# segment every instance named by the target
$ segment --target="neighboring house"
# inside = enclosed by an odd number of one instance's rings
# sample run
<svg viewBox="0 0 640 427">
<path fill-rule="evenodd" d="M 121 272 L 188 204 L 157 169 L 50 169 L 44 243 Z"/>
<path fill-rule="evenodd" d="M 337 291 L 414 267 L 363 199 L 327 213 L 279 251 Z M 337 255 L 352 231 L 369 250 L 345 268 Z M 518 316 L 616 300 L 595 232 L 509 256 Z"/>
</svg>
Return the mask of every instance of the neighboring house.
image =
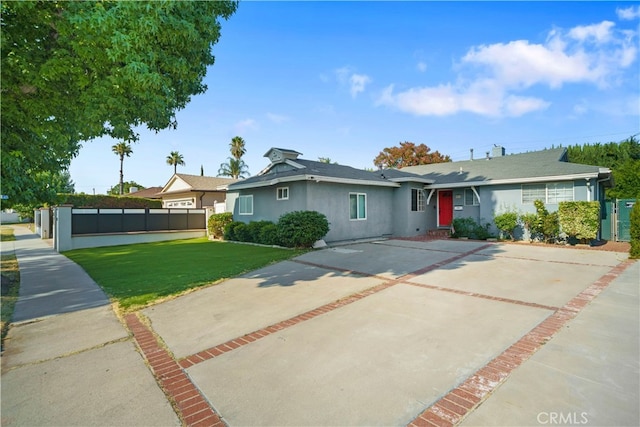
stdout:
<svg viewBox="0 0 640 427">
<path fill-rule="evenodd" d="M 605 186 L 610 183 L 611 174 L 609 169 L 566 162 L 566 149 L 557 149 L 506 156 L 502 147 L 497 147 L 492 158 L 409 167 L 400 170 L 386 169 L 373 172 L 345 166 L 301 159 L 297 151 L 272 147 L 265 155 L 272 162 L 257 175 L 228 186 L 227 209 L 234 213 L 234 220 L 246 222 L 261 220 L 277 221 L 283 213 L 299 210 L 314 210 L 325 214 L 330 223 L 330 231 L 324 239 L 328 242 L 392 236 L 412 236 L 424 234 L 430 229 L 449 228 L 454 217 L 471 217 L 480 222 L 492 222 L 494 214 L 506 210 L 534 213 L 533 200 L 543 199 L 550 211 L 555 211 L 560 200 L 602 200 Z"/>
<path fill-rule="evenodd" d="M 163 187 L 151 187 L 140 190 L 132 191 L 135 187 L 131 187 L 130 191 L 127 195 L 132 197 L 136 197 L 152 199 L 161 199 L 160 193 Z"/>
<path fill-rule="evenodd" d="M 193 208 L 214 207 L 218 204 L 225 202 L 227 186 L 237 181 L 236 179 L 183 174 L 174 174 L 159 193 L 163 203 L 163 208 Z"/>
</svg>

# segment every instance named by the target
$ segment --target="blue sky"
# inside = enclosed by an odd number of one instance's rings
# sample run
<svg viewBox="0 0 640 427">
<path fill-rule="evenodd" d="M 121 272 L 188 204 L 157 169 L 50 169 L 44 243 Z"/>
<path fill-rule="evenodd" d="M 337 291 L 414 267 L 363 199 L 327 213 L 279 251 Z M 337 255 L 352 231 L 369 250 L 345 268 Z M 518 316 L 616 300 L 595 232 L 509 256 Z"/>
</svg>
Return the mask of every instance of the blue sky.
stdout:
<svg viewBox="0 0 640 427">
<path fill-rule="evenodd" d="M 334 162 L 359 168 L 373 168 L 373 160 L 382 149 L 407 141 L 423 143 L 455 160 L 468 160 L 471 147 L 478 158 L 496 144 L 504 146 L 508 154 L 576 144 L 619 141 L 640 132 L 639 9 L 638 2 L 254 2 L 243 1 L 234 16 L 222 23 L 222 37 L 214 47 L 216 62 L 206 74 L 207 93 L 193 97 L 191 103 L 177 114 L 178 128 L 157 133 L 140 128 L 140 141 L 132 146 L 133 154 L 124 160 L 124 179 L 148 187 L 165 185 L 174 171 L 165 161 L 171 151 L 180 151 L 187 164 L 177 172 L 199 175 L 201 166 L 207 176 L 216 176 L 221 163 L 228 159 L 230 139 L 239 135 L 247 142 L 245 160 L 253 176 L 269 163 L 263 156 L 271 146 L 297 150 L 307 159 L 329 158 Z M 77 192 L 103 194 L 119 180 L 119 160 L 110 147 L 119 141 L 104 138 L 86 142 L 69 170 Z"/>
</svg>

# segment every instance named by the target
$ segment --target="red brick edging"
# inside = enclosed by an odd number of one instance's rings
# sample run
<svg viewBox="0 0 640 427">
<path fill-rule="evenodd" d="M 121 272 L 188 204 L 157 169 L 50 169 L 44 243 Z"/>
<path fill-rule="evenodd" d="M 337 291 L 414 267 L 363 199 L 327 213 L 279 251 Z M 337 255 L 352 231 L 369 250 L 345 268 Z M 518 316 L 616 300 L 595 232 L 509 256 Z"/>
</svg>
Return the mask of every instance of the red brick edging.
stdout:
<svg viewBox="0 0 640 427">
<path fill-rule="evenodd" d="M 142 352 L 158 382 L 167 396 L 173 403 L 179 416 L 187 426 L 200 427 L 208 426 L 215 427 L 227 426 L 215 412 L 186 374 L 172 357 L 167 350 L 162 347 L 149 328 L 141 322 L 136 314 L 132 313 L 125 317 L 126 324 L 131 331 L 138 346 Z"/>
<path fill-rule="evenodd" d="M 442 397 L 407 425 L 413 427 L 437 427 L 452 426 L 458 424 L 502 383 L 507 379 L 511 372 L 529 358 L 567 323 L 578 315 L 583 308 L 587 305 L 615 279 L 630 266 L 635 262 L 627 259 L 612 269 L 539 324 L 528 333 L 498 356 L 458 386 Z"/>
</svg>

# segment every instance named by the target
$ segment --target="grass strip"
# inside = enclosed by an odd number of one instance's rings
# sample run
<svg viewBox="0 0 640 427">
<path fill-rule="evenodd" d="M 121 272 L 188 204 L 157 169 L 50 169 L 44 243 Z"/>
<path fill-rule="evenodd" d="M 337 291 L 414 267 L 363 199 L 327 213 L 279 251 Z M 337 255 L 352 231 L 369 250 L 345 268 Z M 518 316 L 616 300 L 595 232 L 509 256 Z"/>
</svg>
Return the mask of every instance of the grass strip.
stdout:
<svg viewBox="0 0 640 427">
<path fill-rule="evenodd" d="M 1 288 L 0 303 L 0 346 L 4 350 L 4 341 L 8 332 L 15 305 L 18 298 L 20 282 L 19 266 L 16 257 L 14 253 L 3 254 L 0 259 Z M 0 228 L 0 241 L 6 242 L 16 240 L 12 228 L 4 226 Z"/>
<path fill-rule="evenodd" d="M 64 255 L 80 265 L 124 311 L 147 305 L 159 299 L 236 276 L 298 255 L 303 252 L 287 249 L 228 243 L 201 238 L 183 240 L 75 250 L 64 252 Z"/>
</svg>

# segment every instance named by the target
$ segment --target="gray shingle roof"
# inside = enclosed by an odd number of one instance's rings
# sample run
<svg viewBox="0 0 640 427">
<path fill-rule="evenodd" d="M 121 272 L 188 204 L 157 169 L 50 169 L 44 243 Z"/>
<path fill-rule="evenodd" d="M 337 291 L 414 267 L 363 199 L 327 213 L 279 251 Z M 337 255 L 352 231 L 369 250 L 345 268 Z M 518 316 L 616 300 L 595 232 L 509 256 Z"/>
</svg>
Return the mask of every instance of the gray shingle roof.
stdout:
<svg viewBox="0 0 640 427">
<path fill-rule="evenodd" d="M 504 181 L 531 180 L 557 177 L 561 176 L 582 175 L 592 175 L 596 178 L 604 167 L 578 164 L 566 162 L 566 148 L 559 148 L 533 152 L 509 155 L 500 157 L 494 157 L 489 160 L 483 158 L 474 160 L 443 163 L 406 167 L 402 171 L 419 174 L 435 181 L 436 185 L 469 183 L 469 182 L 490 184 L 495 181 Z"/>
<path fill-rule="evenodd" d="M 347 166 L 308 160 L 299 158 L 292 161 L 294 164 L 282 162 L 273 164 L 267 168 L 265 173 L 259 174 L 230 185 L 229 190 L 255 186 L 270 185 L 277 182 L 303 180 L 326 179 L 336 182 L 344 181 L 353 183 L 359 181 L 363 184 L 374 185 L 389 185 L 396 186 L 395 182 L 407 180 L 426 183 L 423 178 L 414 174 L 396 170 L 368 171 Z"/>
</svg>

